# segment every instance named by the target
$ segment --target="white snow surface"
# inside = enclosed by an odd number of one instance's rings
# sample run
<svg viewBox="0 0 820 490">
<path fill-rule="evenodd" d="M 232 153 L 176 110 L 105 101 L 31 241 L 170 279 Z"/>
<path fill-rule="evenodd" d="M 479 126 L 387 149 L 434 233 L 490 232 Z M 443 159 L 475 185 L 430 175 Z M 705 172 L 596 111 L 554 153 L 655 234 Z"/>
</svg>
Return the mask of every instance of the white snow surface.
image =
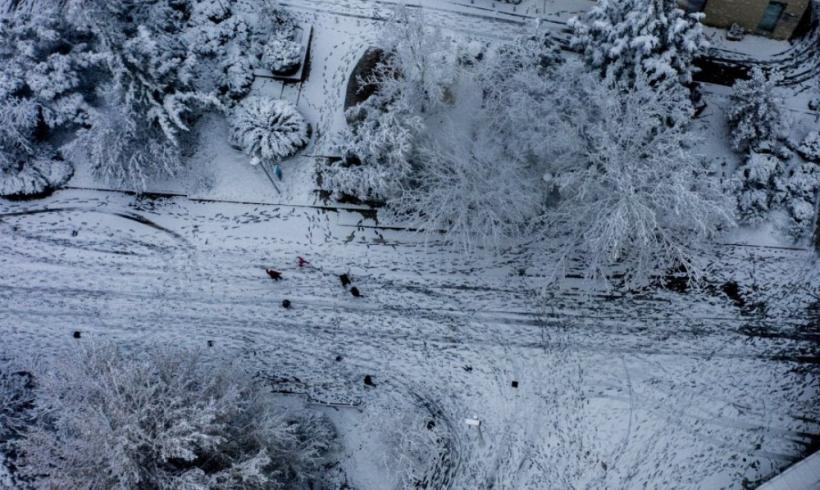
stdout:
<svg viewBox="0 0 820 490">
<path fill-rule="evenodd" d="M 74 347 L 73 330 L 83 331 L 82 343 L 108 339 L 127 345 L 155 342 L 183 346 L 201 346 L 214 339 L 213 355 L 241 360 L 278 380 L 275 387 L 307 394 L 314 402 L 354 404 L 363 418 L 348 423 L 367 427 L 371 436 L 355 435 L 347 449 L 347 472 L 362 490 L 399 477 L 393 460 L 379 461 L 373 447 L 390 447 L 391 441 L 377 442 L 410 414 L 434 422 L 443 435 L 440 452 L 429 461 L 444 488 L 478 488 L 490 481 L 503 488 L 547 488 L 569 482 L 585 488 L 632 488 L 644 482 L 675 482 L 675 488 L 740 487 L 741 477 L 758 480 L 797 459 L 811 435 L 819 434 L 816 365 L 811 361 L 817 340 L 803 330 L 808 315 L 796 305 L 788 316 L 747 319 L 723 293 L 677 294 L 662 292 L 632 297 L 582 294 L 570 284 L 557 297 L 539 299 L 540 272 L 510 253 L 495 260 L 469 258 L 405 232 L 380 228 L 357 213 L 308 207 L 201 202 L 182 198 L 141 199 L 119 193 L 67 190 L 39 202 L 3 203 L 0 209 L 0 297 L 0 333 L 4 349 L 50 353 Z M 752 262 L 756 282 L 771 285 L 805 266 L 800 250 L 736 246 L 721 248 L 713 278 L 749 284 Z M 336 275 L 348 271 L 364 297 L 353 298 Z M 477 415 L 482 421 L 480 434 L 463 424 L 463 418 Z M 263 271 L 268 266 L 283 272 L 284 281 L 271 282 Z M 410 435 L 427 430 L 423 424 L 405 424 Z M 368 388 L 361 380 L 369 373 L 377 386 Z M 294 302 L 291 311 L 278 306 L 286 298 Z M 296 256 L 305 257 L 311 265 L 299 268 Z M 756 335 L 760 328 L 777 336 Z"/>
<path fill-rule="evenodd" d="M 0 350 L 52 353 L 76 347 L 70 333 L 81 329 L 84 343 L 110 339 L 128 346 L 154 342 L 199 347 L 214 339 L 213 355 L 242 360 L 277 379 L 276 388 L 303 393 L 314 403 L 346 405 L 327 409 L 346 443 L 342 460 L 352 486 L 363 490 L 389 488 L 401 479 L 401 462 L 390 457 L 398 426 L 411 434 L 428 434 L 423 421 L 433 420 L 441 437 L 440 453 L 430 453 L 431 488 L 601 488 L 741 488 L 741 480 L 758 481 L 793 463 L 820 432 L 816 333 L 804 326 L 812 320 L 795 294 L 786 316 L 750 317 L 719 291 L 682 294 L 660 291 L 645 296 L 587 295 L 572 283 L 552 298 L 540 298 L 541 272 L 511 252 L 493 260 L 465 257 L 435 242 L 425 244 L 415 234 L 381 227 L 354 209 L 323 208 L 315 193 L 314 170 L 344 120 L 342 104 L 349 74 L 361 54 L 374 43 L 374 27 L 388 18 L 393 2 L 346 0 L 280 0 L 300 21 L 314 26 L 310 72 L 301 84 L 256 79 L 252 94 L 291 100 L 315 129 L 311 143 L 300 154 L 282 163 L 284 178 L 276 192 L 260 168 L 247 165 L 248 157 L 228 145 L 228 123 L 212 114 L 200 121 L 200 144 L 180 179 L 149 182 L 150 191 L 177 193 L 178 197 L 142 199 L 116 192 L 72 188 L 37 202 L 0 202 Z M 487 0 L 460 1 L 419 0 L 432 24 L 469 36 L 509 38 L 539 15 L 558 32 L 565 20 L 593 4 L 577 0 L 526 0 L 516 7 Z M 756 229 L 739 229 L 716 247 L 712 280 L 780 287 L 805 269 L 804 254 L 767 225 Z M 700 121 L 707 153 L 725 161 L 727 177 L 739 160 L 724 144 L 726 89 L 708 85 L 709 108 Z M 101 187 L 80 164 L 70 185 L 77 187 Z M 335 275 L 348 271 L 364 296 L 355 300 Z M 284 280 L 275 284 L 264 275 L 268 266 L 283 272 Z M 462 422 L 475 415 L 482 421 L 480 433 Z M 297 255 L 310 260 L 310 267 L 297 267 Z M 295 305 L 290 311 L 278 306 L 286 297 Z M 373 376 L 375 388 L 361 383 L 365 374 Z M 813 116 L 800 112 L 801 122 L 814 122 Z"/>
</svg>

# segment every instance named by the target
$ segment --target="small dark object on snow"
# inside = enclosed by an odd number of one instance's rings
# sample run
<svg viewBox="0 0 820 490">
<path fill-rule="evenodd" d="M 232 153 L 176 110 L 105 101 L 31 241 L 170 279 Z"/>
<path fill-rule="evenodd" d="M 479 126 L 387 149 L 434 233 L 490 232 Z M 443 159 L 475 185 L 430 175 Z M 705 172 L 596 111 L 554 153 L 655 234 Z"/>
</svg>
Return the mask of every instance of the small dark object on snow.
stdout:
<svg viewBox="0 0 820 490">
<path fill-rule="evenodd" d="M 512 381 L 512 383 L 511 384 L 513 388 L 518 388 L 519 383 L 517 382 L 519 381 Z"/>
<path fill-rule="evenodd" d="M 721 288 L 724 294 L 734 302 L 736 306 L 741 307 L 745 306 L 745 301 L 740 292 L 739 286 L 735 281 L 730 281 L 723 284 Z"/>
<path fill-rule="evenodd" d="M 272 269 L 266 269 L 266 272 L 271 279 L 278 281 L 282 279 L 282 273 Z"/>
<path fill-rule="evenodd" d="M 472 366 L 466 365 L 464 366 L 463 367 L 464 371 L 469 372 L 471 372 L 473 370 Z"/>
<path fill-rule="evenodd" d="M 435 422 L 432 420 L 431 420 L 426 424 L 426 428 L 429 430 L 432 430 L 435 426 Z"/>
<path fill-rule="evenodd" d="M 306 265 L 309 265 L 310 263 L 300 256 L 297 256 L 298 264 L 299 267 L 302 267 Z"/>
<path fill-rule="evenodd" d="M 361 294 L 357 287 L 352 287 L 350 290 L 351 294 L 355 297 L 360 297 L 361 295 Z"/>
<path fill-rule="evenodd" d="M 208 340 L 207 342 L 207 346 L 209 347 L 213 347 L 214 345 L 214 341 L 212 340 Z"/>
<path fill-rule="evenodd" d="M 364 378 L 364 384 L 368 386 L 375 386 L 375 384 L 373 382 L 371 375 L 366 375 Z"/>
<path fill-rule="evenodd" d="M 81 332 L 79 331 L 74 331 L 73 334 L 73 338 L 76 339 L 80 339 L 81 337 Z"/>
<path fill-rule="evenodd" d="M 343 356 L 339 355 L 337 355 L 335 359 L 338 363 L 339 362 L 343 360 Z"/>
<path fill-rule="evenodd" d="M 73 236 L 71 237 L 75 237 L 78 236 L 78 232 L 77 230 L 73 230 L 71 235 Z"/>
<path fill-rule="evenodd" d="M 519 268 L 517 271 L 518 276 L 522 276 L 522 277 L 526 275 L 526 269 L 522 268 Z"/>
<path fill-rule="evenodd" d="M 339 276 L 341 283 L 343 287 L 346 287 L 351 284 L 351 280 L 348 274 L 344 273 Z"/>
<path fill-rule="evenodd" d="M 287 299 L 284 299 L 282 302 L 282 307 L 286 309 L 290 309 L 291 307 L 291 301 Z"/>
<path fill-rule="evenodd" d="M 608 468 L 606 463 L 602 461 L 601 464 L 604 471 L 607 471 L 607 467 Z"/>
</svg>

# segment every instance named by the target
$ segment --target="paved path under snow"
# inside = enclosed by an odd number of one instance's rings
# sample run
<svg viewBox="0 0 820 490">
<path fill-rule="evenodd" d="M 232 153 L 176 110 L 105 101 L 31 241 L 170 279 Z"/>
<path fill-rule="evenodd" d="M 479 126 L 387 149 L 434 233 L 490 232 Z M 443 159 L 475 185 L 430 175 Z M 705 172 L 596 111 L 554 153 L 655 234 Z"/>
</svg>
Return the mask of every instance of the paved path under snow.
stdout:
<svg viewBox="0 0 820 490">
<path fill-rule="evenodd" d="M 549 300 L 540 299 L 537 268 L 512 255 L 491 261 L 476 261 L 405 232 L 363 227 L 358 214 L 300 207 L 193 202 L 183 197 L 149 200 L 121 194 L 77 190 L 32 203 L 0 203 L 0 334 L 2 353 L 73 348 L 72 331 L 83 331 L 83 342 L 106 340 L 128 343 L 154 342 L 195 347 L 214 339 L 213 354 L 245 360 L 283 390 L 303 392 L 317 400 L 357 403 L 371 428 L 395 424 L 395 418 L 422 411 L 444 430 L 448 457 L 439 464 L 439 480 L 446 488 L 544 488 L 560 477 L 595 488 L 640 486 L 641 482 L 676 482 L 667 488 L 738 487 L 741 477 L 760 478 L 795 460 L 820 433 L 818 394 L 818 332 L 802 309 L 770 318 L 747 317 L 726 295 L 659 293 L 644 297 L 584 296 L 570 290 Z M 798 251 L 728 246 L 719 260 L 730 265 L 716 275 L 749 283 L 750 264 L 765 283 L 800 264 Z M 349 271 L 364 297 L 355 299 L 340 284 L 337 274 Z M 462 422 L 474 414 L 483 419 L 480 437 Z M 283 271 L 284 281 L 274 283 L 263 273 L 266 266 Z M 298 268 L 295 256 L 307 257 L 313 267 Z M 375 389 L 362 384 L 364 374 L 373 375 Z M 279 307 L 285 297 L 294 303 L 290 311 Z"/>
</svg>

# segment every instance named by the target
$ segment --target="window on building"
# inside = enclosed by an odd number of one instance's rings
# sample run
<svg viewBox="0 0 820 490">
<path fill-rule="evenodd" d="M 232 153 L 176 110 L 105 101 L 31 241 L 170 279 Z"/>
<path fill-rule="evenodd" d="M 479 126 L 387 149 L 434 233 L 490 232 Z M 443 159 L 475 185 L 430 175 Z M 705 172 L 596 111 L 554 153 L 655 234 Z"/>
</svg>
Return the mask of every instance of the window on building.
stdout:
<svg viewBox="0 0 820 490">
<path fill-rule="evenodd" d="M 701 12 L 704 10 L 707 0 L 687 0 L 685 3 L 685 10 L 689 13 L 694 13 Z"/>
<path fill-rule="evenodd" d="M 785 3 L 771 1 L 768 5 L 764 13 L 758 26 L 758 30 L 768 32 L 772 32 L 775 28 L 786 7 Z"/>
</svg>

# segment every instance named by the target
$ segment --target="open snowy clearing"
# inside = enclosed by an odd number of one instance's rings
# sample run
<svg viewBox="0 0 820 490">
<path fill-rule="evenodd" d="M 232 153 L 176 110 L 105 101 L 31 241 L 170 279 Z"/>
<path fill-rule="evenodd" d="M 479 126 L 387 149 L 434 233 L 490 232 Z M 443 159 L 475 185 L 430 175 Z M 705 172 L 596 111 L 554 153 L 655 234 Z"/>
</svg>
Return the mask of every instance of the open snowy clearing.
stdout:
<svg viewBox="0 0 820 490">
<path fill-rule="evenodd" d="M 0 242 L 1 285 L 0 337 L 9 349 L 24 348 L 46 353 L 72 348 L 71 332 L 82 330 L 84 343 L 112 339 L 127 345 L 151 342 L 198 347 L 213 339 L 213 354 L 248 361 L 282 391 L 305 393 L 312 401 L 355 405 L 342 419 L 366 430 L 341 433 L 360 444 L 347 447 L 348 478 L 358 488 L 380 488 L 378 483 L 396 478 L 395 460 L 373 461 L 374 447 L 395 447 L 388 434 L 424 432 L 430 419 L 445 436 L 434 488 L 543 488 L 558 474 L 582 487 L 638 487 L 647 482 L 672 488 L 739 488 L 743 477 L 753 482 L 794 461 L 819 435 L 817 327 L 805 313 L 770 319 L 745 317 L 726 295 L 658 293 L 645 297 L 585 297 L 570 289 L 537 309 L 538 274 L 512 255 L 481 264 L 431 243 L 427 248 L 411 233 L 359 226 L 358 214 L 310 208 L 197 202 L 181 198 L 149 200 L 116 193 L 64 191 L 37 203 L 3 203 Z M 754 262 L 760 280 L 801 265 L 801 251 L 774 248 L 720 247 L 723 265 L 714 273 L 717 280 L 754 281 L 732 265 Z M 355 299 L 340 285 L 337 274 L 349 271 L 364 297 Z M 265 266 L 283 271 L 284 281 L 272 282 L 264 275 Z M 463 419 L 476 415 L 481 421 L 480 432 L 466 425 Z M 304 256 L 311 265 L 299 269 L 296 256 Z M 294 303 L 290 311 L 279 306 L 286 297 Z M 370 374 L 376 387 L 364 386 L 362 378 Z"/>
</svg>

